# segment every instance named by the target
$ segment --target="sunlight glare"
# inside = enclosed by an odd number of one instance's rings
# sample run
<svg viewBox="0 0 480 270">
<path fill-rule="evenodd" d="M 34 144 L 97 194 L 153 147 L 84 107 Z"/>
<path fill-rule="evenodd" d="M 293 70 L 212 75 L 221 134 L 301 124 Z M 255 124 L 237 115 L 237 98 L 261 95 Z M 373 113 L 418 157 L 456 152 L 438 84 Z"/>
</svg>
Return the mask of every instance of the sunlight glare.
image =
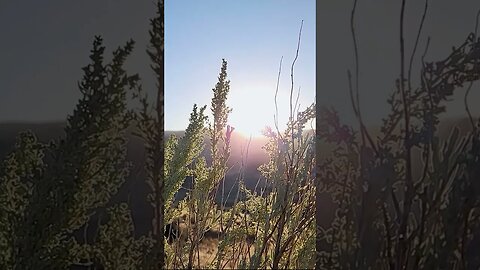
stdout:
<svg viewBox="0 0 480 270">
<path fill-rule="evenodd" d="M 267 126 L 274 128 L 274 116 L 275 112 L 274 97 L 274 89 L 271 83 L 257 83 L 254 85 L 236 85 L 232 87 L 231 96 L 228 102 L 229 105 L 233 110 L 229 117 L 229 123 L 235 128 L 235 132 L 245 137 L 259 137 L 264 136 L 262 132 L 265 128 Z M 287 112 L 279 107 L 279 124 L 282 128 L 286 123 Z M 278 100 L 279 104 L 284 104 L 286 96 L 279 92 Z"/>
</svg>

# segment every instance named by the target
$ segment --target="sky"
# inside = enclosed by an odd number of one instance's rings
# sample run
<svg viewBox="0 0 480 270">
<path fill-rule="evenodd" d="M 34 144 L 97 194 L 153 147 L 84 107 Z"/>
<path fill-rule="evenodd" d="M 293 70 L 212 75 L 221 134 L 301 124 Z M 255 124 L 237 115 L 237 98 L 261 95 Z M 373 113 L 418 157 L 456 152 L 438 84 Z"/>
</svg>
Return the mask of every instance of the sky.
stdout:
<svg viewBox="0 0 480 270">
<path fill-rule="evenodd" d="M 246 0 L 242 1 L 224 0 L 166 0 L 166 127 L 172 129 L 185 129 L 193 104 L 209 105 L 212 89 L 216 82 L 222 58 L 228 60 L 228 73 L 231 80 L 231 92 L 228 101 L 233 109 L 230 120 L 235 127 L 243 119 L 252 120 L 258 126 L 271 123 L 273 118 L 273 98 L 280 57 L 284 57 L 280 90 L 280 112 L 289 107 L 285 96 L 289 89 L 289 67 L 294 56 L 300 23 L 304 19 L 300 54 L 296 65 L 295 82 L 301 89 L 302 106 L 308 104 L 314 98 L 315 86 L 313 80 L 318 80 L 317 104 L 336 107 L 343 119 L 353 121 L 353 114 L 349 104 L 346 71 L 353 68 L 353 49 L 349 26 L 349 18 L 353 0 L 336 1 L 288 0 Z M 127 69 L 133 73 L 140 73 L 144 90 L 154 93 L 156 84 L 145 51 L 148 41 L 149 19 L 156 13 L 154 0 L 84 0 L 80 1 L 44 0 L 40 1 L 0 1 L 0 122 L 37 122 L 64 121 L 72 111 L 79 97 L 77 82 L 82 76 L 81 68 L 89 63 L 88 55 L 95 35 L 103 35 L 108 54 L 132 37 L 136 42 L 135 49 L 127 61 Z M 385 101 L 392 89 L 399 72 L 398 24 L 400 1 L 359 0 L 356 23 L 360 57 L 360 88 L 363 117 L 368 124 L 377 125 L 389 110 Z M 469 33 L 474 30 L 475 17 L 480 5 L 477 0 L 431 0 L 419 48 L 425 48 L 426 35 L 432 38 L 426 59 L 433 61 L 444 58 L 454 45 L 461 44 Z M 408 0 L 406 10 L 406 51 L 410 52 L 423 8 L 423 0 Z M 480 114 L 480 107 L 475 104 L 480 98 L 479 84 L 475 83 L 470 98 L 470 105 L 474 113 Z M 464 115 L 461 92 L 449 108 L 452 115 Z M 315 18 L 315 4 L 318 10 L 316 26 L 312 23 Z M 418 74 L 418 65 L 414 65 L 414 74 Z"/>
<path fill-rule="evenodd" d="M 226 104 L 233 109 L 227 122 L 245 135 L 259 135 L 262 129 L 267 125 L 273 126 L 273 117 L 275 112 L 274 99 L 280 60 L 284 56 L 278 95 L 279 119 L 280 128 L 285 124 L 289 114 L 290 68 L 296 52 L 300 27 L 303 20 L 299 54 L 294 71 L 294 99 L 300 86 L 299 103 L 302 109 L 315 101 L 315 0 L 279 0 L 246 1 L 226 0 L 222 1 L 214 0 L 173 0 L 165 2 L 165 126 L 167 130 L 182 130 L 188 126 L 188 118 L 194 104 L 210 106 L 210 102 L 220 69 L 223 57 L 228 63 L 227 72 L 230 82 L 230 92 Z"/>
<path fill-rule="evenodd" d="M 72 113 L 80 94 L 77 85 L 83 74 L 81 68 L 89 63 L 89 55 L 95 35 L 102 35 L 106 48 L 106 58 L 109 59 L 113 50 L 122 45 L 131 38 L 136 41 L 134 52 L 128 59 L 126 64 L 128 72 L 140 74 L 145 91 L 153 92 L 155 84 L 153 74 L 149 66 L 149 59 L 145 51 L 148 40 L 149 19 L 155 15 L 155 2 L 151 0 L 132 1 L 128 0 L 84 0 L 80 1 L 46 0 L 44 1 L 0 1 L 0 71 L 0 122 L 42 122 L 65 121 L 67 115 Z"/>
</svg>

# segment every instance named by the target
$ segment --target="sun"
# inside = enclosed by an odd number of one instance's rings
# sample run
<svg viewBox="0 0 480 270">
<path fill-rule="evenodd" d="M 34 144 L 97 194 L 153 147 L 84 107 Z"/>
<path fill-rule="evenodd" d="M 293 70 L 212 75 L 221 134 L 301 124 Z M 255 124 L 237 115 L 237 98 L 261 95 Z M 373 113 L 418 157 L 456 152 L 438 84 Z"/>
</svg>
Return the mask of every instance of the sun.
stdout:
<svg viewBox="0 0 480 270">
<path fill-rule="evenodd" d="M 236 133 L 245 137 L 264 137 L 263 132 L 267 126 L 274 128 L 274 116 L 276 112 L 274 99 L 275 93 L 275 85 L 267 81 L 257 81 L 254 83 L 239 83 L 232 87 L 231 95 L 228 101 L 228 106 L 233 109 L 229 116 L 228 124 L 234 127 Z M 277 116 L 279 120 L 279 128 L 283 127 L 286 123 L 286 119 L 288 119 L 287 112 L 282 104 L 285 104 L 285 94 L 279 92 L 277 100 L 279 105 L 277 112 Z"/>
<path fill-rule="evenodd" d="M 235 132 L 243 137 L 249 138 L 250 137 L 254 138 L 256 137 L 260 137 L 264 136 L 262 131 L 264 130 L 265 126 L 261 126 L 260 124 L 255 125 L 249 124 L 251 123 L 246 124 L 241 122 L 236 123 L 232 122 L 231 126 L 235 128 L 234 132 Z"/>
<path fill-rule="evenodd" d="M 263 137 L 263 131 L 266 126 L 270 126 L 273 122 L 273 117 L 275 110 L 271 103 L 272 92 L 258 87 L 250 86 L 243 90 L 236 93 L 233 92 L 229 100 L 229 107 L 233 108 L 228 120 L 229 124 L 235 128 L 234 132 L 245 137 Z"/>
</svg>

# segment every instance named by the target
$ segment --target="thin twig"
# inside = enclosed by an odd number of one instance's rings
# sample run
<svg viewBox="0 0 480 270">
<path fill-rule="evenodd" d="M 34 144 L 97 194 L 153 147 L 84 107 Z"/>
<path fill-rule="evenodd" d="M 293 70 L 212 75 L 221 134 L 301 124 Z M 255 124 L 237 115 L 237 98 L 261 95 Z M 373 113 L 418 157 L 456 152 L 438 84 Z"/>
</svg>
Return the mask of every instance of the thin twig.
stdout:
<svg viewBox="0 0 480 270">
<path fill-rule="evenodd" d="M 350 28 L 353 41 L 354 52 L 355 74 L 355 86 L 356 110 L 356 114 L 361 127 L 363 124 L 361 114 L 359 98 L 359 64 L 358 47 L 354 23 L 355 16 L 357 4 L 357 0 L 354 0 L 354 4 L 351 12 L 350 23 Z M 365 145 L 365 136 L 363 132 L 361 132 L 362 140 L 362 144 Z"/>
<path fill-rule="evenodd" d="M 351 99 L 352 103 L 356 103 L 353 107 L 354 107 L 354 112 L 356 116 L 360 126 L 360 132 L 362 141 L 362 145 L 365 146 L 366 144 L 366 138 L 370 144 L 376 155 L 378 155 L 378 152 L 372 139 L 369 133 L 364 124 L 362 116 L 360 107 L 359 72 L 359 62 L 358 47 L 356 35 L 354 22 L 356 12 L 357 4 L 357 0 L 355 0 L 351 13 L 350 22 L 350 27 L 353 43 L 354 50 L 355 68 L 355 102 L 353 100 L 353 87 L 351 86 L 351 82 L 349 82 L 350 92 Z M 351 75 L 349 70 L 348 73 L 349 80 L 351 80 Z"/>
<path fill-rule="evenodd" d="M 409 63 L 408 76 L 408 86 L 410 92 L 412 88 L 411 85 L 411 75 L 414 57 L 416 52 L 419 41 L 423 27 L 426 16 L 428 9 L 428 0 L 425 0 L 425 4 L 423 13 L 417 34 L 414 47 L 411 55 Z"/>
<path fill-rule="evenodd" d="M 464 96 L 464 103 L 465 109 L 468 115 L 469 120 L 471 124 L 473 130 L 477 129 L 476 128 L 470 109 L 468 103 L 468 97 L 474 82 L 473 79 L 469 84 Z M 475 25 L 475 29 L 473 39 L 474 45 L 477 41 L 477 34 L 479 21 L 480 13 L 480 8 L 477 12 Z M 478 66 L 477 65 L 477 61 L 475 57 L 474 63 L 474 67 Z"/>
<path fill-rule="evenodd" d="M 405 159 L 406 163 L 406 174 L 405 181 L 406 187 L 403 205 L 403 214 L 400 225 L 399 232 L 399 239 L 397 249 L 397 269 L 403 269 L 405 263 L 407 246 L 406 239 L 407 226 L 410 213 L 412 194 L 413 191 L 412 176 L 411 147 L 410 139 L 410 126 L 409 101 L 407 98 L 409 95 L 405 88 L 405 58 L 404 25 L 404 16 L 406 0 L 402 0 L 400 16 L 400 89 L 404 111 L 405 132 L 404 145 L 406 153 Z"/>
<path fill-rule="evenodd" d="M 274 122 L 278 136 L 282 137 L 279 129 L 278 118 L 278 104 L 277 99 L 279 88 L 279 84 L 280 80 L 283 57 L 283 55 L 280 60 L 276 86 L 275 94 L 274 99 L 275 107 Z"/>
</svg>

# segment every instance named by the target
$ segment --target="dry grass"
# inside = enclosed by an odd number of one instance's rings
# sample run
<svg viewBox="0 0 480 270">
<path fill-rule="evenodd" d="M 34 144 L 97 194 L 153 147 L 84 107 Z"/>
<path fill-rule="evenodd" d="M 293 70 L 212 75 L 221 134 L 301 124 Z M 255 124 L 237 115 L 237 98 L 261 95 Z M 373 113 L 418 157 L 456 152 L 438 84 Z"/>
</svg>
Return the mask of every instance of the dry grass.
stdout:
<svg viewBox="0 0 480 270">
<path fill-rule="evenodd" d="M 216 257 L 218 254 L 218 248 L 221 236 L 221 233 L 219 225 L 216 226 L 207 231 L 199 243 L 199 248 L 200 268 L 211 268 L 212 264 L 215 265 L 216 261 Z M 236 243 L 236 245 L 228 248 L 225 255 L 225 260 L 222 261 L 223 269 L 234 269 L 238 268 L 238 258 L 239 254 L 248 254 L 248 247 L 250 250 L 250 254 L 254 254 L 254 245 L 253 247 L 254 238 L 252 235 L 248 235 L 244 241 Z M 168 244 L 173 248 L 180 246 L 184 246 L 187 241 L 187 236 L 188 230 L 195 231 L 195 224 L 190 224 L 190 229 L 186 221 L 186 214 L 184 214 L 177 219 L 177 226 L 173 225 L 175 229 L 179 228 L 179 238 L 172 241 Z M 237 224 L 242 221 L 241 220 L 237 220 Z"/>
</svg>

